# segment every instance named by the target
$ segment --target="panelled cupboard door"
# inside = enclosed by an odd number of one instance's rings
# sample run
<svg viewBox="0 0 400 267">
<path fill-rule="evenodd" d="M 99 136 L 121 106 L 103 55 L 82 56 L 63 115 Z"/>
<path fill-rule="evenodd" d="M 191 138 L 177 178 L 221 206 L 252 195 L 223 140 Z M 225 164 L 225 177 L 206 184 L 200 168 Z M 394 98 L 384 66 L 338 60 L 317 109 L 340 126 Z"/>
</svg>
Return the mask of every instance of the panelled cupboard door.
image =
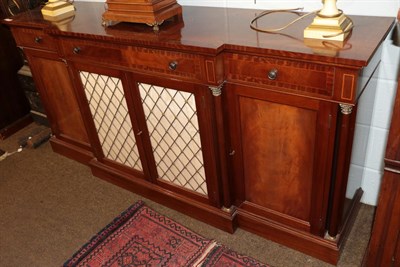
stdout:
<svg viewBox="0 0 400 267">
<path fill-rule="evenodd" d="M 132 174 L 140 178 L 148 177 L 148 172 L 142 143 L 142 137 L 141 132 L 137 124 L 136 113 L 132 102 L 131 89 L 125 73 L 119 70 L 109 68 L 105 68 L 89 65 L 72 63 L 74 66 L 73 74 L 78 82 L 76 88 L 79 95 L 80 103 L 85 119 L 85 123 L 91 138 L 92 145 L 96 158 L 101 162 L 109 166 Z"/>
<path fill-rule="evenodd" d="M 205 203 L 219 206 L 219 186 L 217 176 L 217 170 L 215 130 L 212 114 L 212 97 L 211 92 L 207 86 L 156 78 L 144 75 L 130 74 L 133 89 L 133 101 L 138 108 L 138 121 L 139 127 L 143 133 L 144 144 L 152 181 L 162 187 Z"/>
<path fill-rule="evenodd" d="M 217 176 L 217 164 L 215 146 L 215 128 L 212 117 L 212 95 L 208 87 L 185 82 L 179 82 L 121 71 L 121 70 L 77 63 L 73 63 L 75 80 L 79 81 L 77 86 L 81 101 L 81 106 L 97 159 L 104 164 L 130 173 L 137 177 L 145 179 L 166 189 L 214 206 L 220 206 L 219 183 Z"/>
<path fill-rule="evenodd" d="M 36 50 L 24 49 L 24 52 L 27 57 L 38 90 L 45 106 L 46 112 L 51 125 L 52 132 L 58 139 L 63 140 L 86 149 L 90 149 L 88 135 L 85 129 L 78 102 L 69 74 L 68 67 L 64 62 L 60 60 L 57 54 Z"/>
<path fill-rule="evenodd" d="M 291 95 L 284 95 L 263 89 L 248 87 L 239 85 L 227 84 L 226 89 L 229 104 L 232 108 L 229 118 L 231 141 L 231 165 L 233 169 L 235 203 L 241 210 L 252 213 L 297 229 L 322 236 L 324 234 L 329 188 L 331 165 L 333 155 L 334 133 L 337 110 L 337 105 L 317 100 Z"/>
</svg>

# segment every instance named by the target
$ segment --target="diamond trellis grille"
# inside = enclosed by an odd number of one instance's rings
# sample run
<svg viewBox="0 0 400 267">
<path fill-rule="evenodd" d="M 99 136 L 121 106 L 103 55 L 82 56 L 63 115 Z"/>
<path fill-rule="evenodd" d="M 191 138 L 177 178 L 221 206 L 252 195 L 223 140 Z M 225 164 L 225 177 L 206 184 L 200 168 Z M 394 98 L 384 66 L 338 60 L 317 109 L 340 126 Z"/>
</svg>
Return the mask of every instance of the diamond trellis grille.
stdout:
<svg viewBox="0 0 400 267">
<path fill-rule="evenodd" d="M 130 120 L 121 80 L 117 78 L 91 73 L 81 71 L 80 76 L 83 82 L 86 96 L 88 100 L 91 112 L 102 148 L 105 157 L 120 163 L 127 165 L 136 169 L 142 171 L 142 166 L 140 160 L 138 151 L 132 129 L 132 125 Z"/>
<path fill-rule="evenodd" d="M 154 155 L 157 166 L 158 175 L 163 179 L 201 194 L 207 195 L 207 191 L 199 131 L 195 100 L 193 94 L 189 93 L 142 83 L 138 83 L 149 132 Z"/>
</svg>

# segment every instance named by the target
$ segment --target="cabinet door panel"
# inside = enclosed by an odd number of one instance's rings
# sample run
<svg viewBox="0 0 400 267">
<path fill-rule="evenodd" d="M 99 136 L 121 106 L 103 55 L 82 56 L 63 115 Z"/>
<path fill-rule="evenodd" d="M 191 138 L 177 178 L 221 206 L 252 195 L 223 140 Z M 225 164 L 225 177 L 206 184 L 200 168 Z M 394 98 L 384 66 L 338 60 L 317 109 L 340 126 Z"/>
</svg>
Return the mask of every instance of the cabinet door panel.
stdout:
<svg viewBox="0 0 400 267">
<path fill-rule="evenodd" d="M 138 83 L 139 90 L 146 120 L 147 127 L 150 135 L 150 139 L 159 178 L 200 194 L 207 195 L 207 188 L 201 144 L 195 97 L 194 94 L 169 88 L 146 84 L 147 83 Z"/>
<path fill-rule="evenodd" d="M 334 132 L 334 124 L 331 129 L 330 121 L 335 120 L 335 110 L 334 105 L 317 100 L 295 96 L 285 95 L 257 88 L 228 84 L 227 88 L 229 104 L 233 107 L 229 116 L 231 135 L 232 158 L 231 162 L 234 180 L 234 197 L 236 205 L 243 210 L 263 217 L 301 230 L 323 235 L 327 208 L 327 201 L 329 192 L 330 172 L 330 162 L 333 154 Z"/>
<path fill-rule="evenodd" d="M 44 100 L 45 109 L 50 121 L 53 133 L 59 138 L 79 144 L 88 147 L 89 141 L 88 137 L 80 111 L 66 64 L 58 59 L 57 54 L 46 53 L 35 51 L 29 51 L 26 48 L 25 52 L 30 63 L 32 72 L 35 80 L 38 85 L 38 90 L 41 96 Z"/>
<path fill-rule="evenodd" d="M 317 115 L 316 111 L 247 97 L 239 97 L 241 139 L 244 167 L 244 173 L 245 199 L 253 203 L 306 221 L 309 217 L 311 201 L 311 195 L 314 160 L 315 135 Z"/>
<path fill-rule="evenodd" d="M 138 149 L 135 138 L 122 83 L 121 78 L 83 71 L 80 71 L 79 73 L 95 127 L 104 157 L 108 159 L 135 169 L 139 171 L 143 171 Z"/>
<path fill-rule="evenodd" d="M 70 62 L 72 71 L 71 72 L 74 78 L 76 90 L 80 100 L 79 105 L 80 105 L 95 156 L 99 162 L 117 170 L 131 174 L 138 178 L 144 179 L 148 174 L 148 169 L 146 163 L 145 154 L 142 143 L 142 135 L 137 123 L 135 108 L 132 102 L 131 91 L 131 86 L 124 72 L 116 69 L 72 62 Z"/>
<path fill-rule="evenodd" d="M 150 180 L 165 189 L 213 206 L 220 207 L 221 203 L 218 155 L 215 134 L 215 120 L 213 116 L 213 100 L 211 92 L 207 86 L 193 84 L 188 82 L 170 80 L 132 73 L 130 77 L 132 82 L 134 104 L 138 109 L 138 120 L 139 128 L 143 130 L 143 139 L 150 175 Z"/>
</svg>

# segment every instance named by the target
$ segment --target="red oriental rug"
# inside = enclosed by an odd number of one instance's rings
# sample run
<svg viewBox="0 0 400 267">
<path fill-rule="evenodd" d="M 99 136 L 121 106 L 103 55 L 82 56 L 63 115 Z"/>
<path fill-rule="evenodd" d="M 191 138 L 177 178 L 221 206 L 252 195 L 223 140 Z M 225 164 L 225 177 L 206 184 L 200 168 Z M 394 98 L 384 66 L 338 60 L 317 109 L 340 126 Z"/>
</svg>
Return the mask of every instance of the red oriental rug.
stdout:
<svg viewBox="0 0 400 267">
<path fill-rule="evenodd" d="M 116 218 L 73 255 L 69 260 L 64 263 L 64 267 L 79 266 L 95 267 L 98 266 L 109 267 L 158 266 L 175 266 L 179 267 L 188 266 L 255 266 L 259 267 L 268 265 L 263 264 L 254 259 L 237 253 L 222 245 L 217 244 L 214 240 L 205 238 L 197 234 L 185 227 L 145 206 L 144 202 L 140 201 L 130 207 Z"/>
</svg>

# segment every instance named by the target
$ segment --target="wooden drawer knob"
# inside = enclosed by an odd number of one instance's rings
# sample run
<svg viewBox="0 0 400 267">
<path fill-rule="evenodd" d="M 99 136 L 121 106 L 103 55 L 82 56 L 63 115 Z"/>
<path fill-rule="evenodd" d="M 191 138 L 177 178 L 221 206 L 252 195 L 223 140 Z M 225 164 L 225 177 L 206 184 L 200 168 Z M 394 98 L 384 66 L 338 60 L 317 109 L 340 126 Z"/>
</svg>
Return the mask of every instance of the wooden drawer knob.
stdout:
<svg viewBox="0 0 400 267">
<path fill-rule="evenodd" d="M 34 38 L 35 43 L 41 43 L 42 41 L 42 37 L 38 36 Z"/>
<path fill-rule="evenodd" d="M 278 70 L 274 68 L 275 69 L 272 69 L 269 71 L 267 77 L 268 75 L 268 79 L 273 80 L 277 79 L 278 75 Z"/>
</svg>

